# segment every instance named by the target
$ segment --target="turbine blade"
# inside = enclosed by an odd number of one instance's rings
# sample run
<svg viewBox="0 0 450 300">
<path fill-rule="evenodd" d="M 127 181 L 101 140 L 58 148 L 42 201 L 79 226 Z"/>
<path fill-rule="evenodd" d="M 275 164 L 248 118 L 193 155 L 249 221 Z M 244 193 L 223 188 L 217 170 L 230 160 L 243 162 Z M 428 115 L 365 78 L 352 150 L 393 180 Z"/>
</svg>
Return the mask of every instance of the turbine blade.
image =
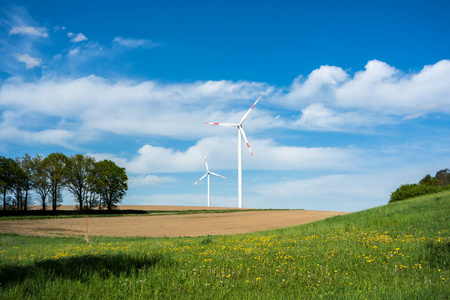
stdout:
<svg viewBox="0 0 450 300">
<path fill-rule="evenodd" d="M 206 167 L 207 172 L 209 173 L 209 170 L 207 161 L 206 154 L 204 154 Z"/>
<path fill-rule="evenodd" d="M 211 174 L 222 178 L 229 179 L 224 176 L 211 172 L 210 173 Z"/>
<path fill-rule="evenodd" d="M 193 187 L 195 185 L 203 179 L 209 174 L 207 173 L 203 175 L 198 181 L 193 184 Z"/>
<path fill-rule="evenodd" d="M 254 107 L 259 100 L 260 100 L 261 96 L 260 96 L 252 106 L 243 117 L 240 122 L 239 125 L 242 125 L 243 121 L 244 122 L 248 115 Z"/>
<path fill-rule="evenodd" d="M 246 144 L 253 158 L 253 154 L 248 142 L 247 138 L 244 131 L 242 127 L 239 127 L 239 131 L 240 130 L 245 142 L 246 142 Z"/>
<path fill-rule="evenodd" d="M 239 124 L 227 123 L 223 123 L 209 122 L 205 122 L 205 124 L 216 125 L 222 126 L 233 127 L 237 127 L 238 125 Z"/>
</svg>

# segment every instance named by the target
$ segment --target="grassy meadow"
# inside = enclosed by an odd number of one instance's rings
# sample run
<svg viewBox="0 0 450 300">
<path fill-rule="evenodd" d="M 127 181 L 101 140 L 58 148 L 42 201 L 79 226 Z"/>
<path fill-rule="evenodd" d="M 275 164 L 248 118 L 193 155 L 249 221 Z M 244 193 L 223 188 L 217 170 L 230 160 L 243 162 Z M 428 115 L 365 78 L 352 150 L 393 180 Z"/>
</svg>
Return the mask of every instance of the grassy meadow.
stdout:
<svg viewBox="0 0 450 300">
<path fill-rule="evenodd" d="M 86 243 L 82 238 L 44 237 L 33 237 L 4 234 L 0 235 L 0 299 L 146 299 L 150 298 L 163 299 L 219 299 L 223 298 L 306 299 L 450 299 L 450 192 L 437 193 L 388 205 L 295 227 L 241 235 L 223 236 L 164 238 L 126 238 L 90 237 L 90 243 Z"/>
</svg>

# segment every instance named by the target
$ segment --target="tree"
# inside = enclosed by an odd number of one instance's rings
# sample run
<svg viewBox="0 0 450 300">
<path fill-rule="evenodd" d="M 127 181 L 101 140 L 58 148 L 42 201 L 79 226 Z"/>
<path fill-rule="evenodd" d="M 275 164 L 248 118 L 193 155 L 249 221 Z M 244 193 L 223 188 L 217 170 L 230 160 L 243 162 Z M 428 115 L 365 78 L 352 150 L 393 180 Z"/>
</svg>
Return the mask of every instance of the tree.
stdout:
<svg viewBox="0 0 450 300">
<path fill-rule="evenodd" d="M 7 204 L 7 196 L 8 192 L 12 189 L 13 183 L 12 165 L 14 164 L 14 160 L 10 158 L 7 158 L 3 156 L 0 156 L 0 190 L 3 196 L 3 210 L 6 210 Z"/>
<path fill-rule="evenodd" d="M 12 160 L 11 169 L 11 178 L 12 180 L 11 191 L 14 197 L 12 203 L 16 210 L 26 210 L 27 204 L 27 193 L 29 190 L 28 182 L 29 184 L 29 179 L 26 173 L 19 163 L 20 159 L 15 159 L 17 160 Z"/>
<path fill-rule="evenodd" d="M 65 184 L 65 177 L 67 158 L 64 154 L 60 153 L 50 153 L 44 160 L 46 167 L 46 172 L 50 181 L 50 198 L 53 210 L 56 210 L 62 201 L 61 192 L 62 188 Z"/>
<path fill-rule="evenodd" d="M 432 178 L 431 175 L 427 174 L 426 176 L 419 181 L 419 185 L 425 185 L 434 186 L 438 186 L 439 184 L 438 180 L 436 178 Z"/>
<path fill-rule="evenodd" d="M 109 211 L 116 207 L 117 204 L 120 203 L 126 192 L 128 188 L 127 183 L 128 180 L 125 169 L 118 166 L 113 162 L 109 160 L 105 160 L 95 163 L 93 174 L 90 180 L 92 182 L 95 192 L 100 195 L 101 205 L 105 206 Z"/>
<path fill-rule="evenodd" d="M 449 169 L 445 169 L 438 171 L 435 176 L 436 180 L 438 181 L 440 186 L 446 186 L 450 184 L 450 173 Z"/>
<path fill-rule="evenodd" d="M 27 210 L 30 201 L 29 200 L 29 192 L 32 188 L 32 159 L 30 155 L 26 153 L 23 157 L 19 157 L 15 159 L 22 170 L 23 170 L 25 174 L 26 175 L 22 177 L 21 187 L 24 193 L 23 201 L 22 202 L 21 209 L 26 210 Z"/>
<path fill-rule="evenodd" d="M 87 201 L 87 204 L 89 208 L 94 208 L 92 207 L 98 206 L 98 209 L 101 210 L 101 205 L 100 196 L 96 191 L 94 186 L 92 186 L 90 181 L 88 181 L 88 187 L 89 193 Z"/>
<path fill-rule="evenodd" d="M 95 162 L 94 158 L 80 154 L 76 154 L 76 155 L 69 157 L 67 161 L 67 169 L 65 173 L 66 184 L 68 189 L 73 195 L 78 203 L 79 210 L 83 210 L 83 205 L 88 208 L 91 201 L 88 201 L 93 198 L 91 196 L 90 198 L 91 190 L 88 183 L 89 177 L 93 171 Z"/>
<path fill-rule="evenodd" d="M 49 178 L 47 170 L 47 163 L 41 155 L 37 155 L 36 157 L 32 158 L 31 163 L 31 180 L 33 189 L 38 193 L 41 199 L 42 210 L 46 211 L 47 197 L 51 188 L 51 184 Z"/>
</svg>

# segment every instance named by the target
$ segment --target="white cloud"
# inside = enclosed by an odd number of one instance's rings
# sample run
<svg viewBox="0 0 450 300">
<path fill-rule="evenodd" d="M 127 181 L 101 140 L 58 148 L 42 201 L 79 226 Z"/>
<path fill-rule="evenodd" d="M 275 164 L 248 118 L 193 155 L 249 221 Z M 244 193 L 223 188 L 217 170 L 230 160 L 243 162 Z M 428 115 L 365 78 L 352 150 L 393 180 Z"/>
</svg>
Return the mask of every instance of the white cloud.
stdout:
<svg viewBox="0 0 450 300">
<path fill-rule="evenodd" d="M 94 76 L 76 79 L 42 80 L 29 83 L 18 80 L 10 80 L 0 87 L 0 104 L 14 111 L 20 111 L 65 119 L 71 119 L 78 120 L 79 125 L 92 130 L 112 132 L 117 134 L 151 136 L 161 136 L 188 139 L 210 135 L 216 132 L 214 128 L 206 126 L 203 122 L 213 120 L 226 121 L 231 118 L 239 120 L 252 103 L 260 94 L 269 93 L 272 88 L 265 84 L 251 82 L 211 81 L 182 84 L 162 84 L 152 81 L 138 83 L 125 81 L 113 82 Z M 276 123 L 270 122 L 270 115 L 261 111 L 254 111 L 251 116 L 253 124 L 265 124 L 263 128 Z M 231 105 L 244 109 L 232 110 L 222 113 L 220 110 Z M 238 102 L 245 98 L 245 105 Z M 252 132 L 252 125 L 247 128 Z"/>
<path fill-rule="evenodd" d="M 60 146 L 71 150 L 81 148 L 77 145 L 86 141 L 92 140 L 96 137 L 92 131 L 82 128 L 77 128 L 66 122 L 62 121 L 55 125 L 49 124 L 48 120 L 37 114 L 8 111 L 3 111 L 0 116 L 0 121 L 0 141 L 17 145 L 34 146 Z"/>
<path fill-rule="evenodd" d="M 333 66 L 321 66 L 320 68 L 315 70 L 310 73 L 306 80 L 302 81 L 303 77 L 298 77 L 294 81 L 289 89 L 289 93 L 282 98 L 282 104 L 286 106 L 297 108 L 312 102 L 321 102 L 319 101 L 327 102 L 332 101 L 338 87 L 344 82 L 348 80 L 349 76 L 343 69 Z"/>
<path fill-rule="evenodd" d="M 70 42 L 76 43 L 88 40 L 88 38 L 82 33 L 75 34 L 75 33 L 70 32 L 66 35 L 71 38 Z"/>
<path fill-rule="evenodd" d="M 69 130 L 59 129 L 48 129 L 36 131 L 24 130 L 9 125 L 1 122 L 0 127 L 0 140 L 16 144 L 25 145 L 44 145 L 61 146 L 68 149 L 76 149 L 75 140 L 80 138 L 75 136 L 77 133 Z"/>
<path fill-rule="evenodd" d="M 140 48 L 138 47 L 147 48 L 152 48 L 157 47 L 162 45 L 161 43 L 157 43 L 150 41 L 152 40 L 140 39 L 133 39 L 129 38 L 115 37 L 113 41 L 115 43 L 121 46 L 128 48 Z"/>
<path fill-rule="evenodd" d="M 75 48 L 70 50 L 68 54 L 69 57 L 73 57 L 79 54 L 80 52 L 80 48 L 78 47 Z"/>
<path fill-rule="evenodd" d="M 69 130 L 55 129 L 48 129 L 37 132 L 33 132 L 31 135 L 33 140 L 41 144 L 48 145 L 48 144 L 55 145 L 60 145 L 69 148 L 73 148 L 71 145 L 71 141 L 74 137 L 75 133 Z"/>
<path fill-rule="evenodd" d="M 292 124 L 301 129 L 316 131 L 350 131 L 361 130 L 361 128 L 369 128 L 381 124 L 385 124 L 390 122 L 389 118 L 385 116 L 381 116 L 366 112 L 360 111 L 342 112 L 336 111 L 326 107 L 321 103 L 313 103 L 302 110 L 302 113 L 299 119 Z"/>
<path fill-rule="evenodd" d="M 416 113 L 441 112 L 450 113 L 450 65 L 450 60 L 442 60 L 433 65 L 426 66 L 420 71 L 416 73 L 405 73 L 383 62 L 376 60 L 372 60 L 367 63 L 364 70 L 355 73 L 353 78 L 340 68 L 325 66 L 313 71 L 304 82 L 296 80 L 285 95 L 277 98 L 277 103 L 284 106 L 293 108 L 304 107 L 316 102 L 320 102 L 336 108 L 355 109 L 374 112 L 378 114 L 408 115 Z"/>
<path fill-rule="evenodd" d="M 409 120 L 416 119 L 422 116 L 424 114 L 422 113 L 416 113 L 418 114 L 409 115 L 403 118 L 403 120 Z"/>
<path fill-rule="evenodd" d="M 204 171 L 203 153 L 206 153 L 215 170 L 235 170 L 237 165 L 237 142 L 235 138 L 206 138 L 200 140 L 193 146 L 184 151 L 159 146 L 145 145 L 140 148 L 136 156 L 129 160 L 106 154 L 92 154 L 98 159 L 111 159 L 123 166 L 132 174 L 165 173 Z M 252 146 L 255 156 L 251 157 L 247 149 L 243 149 L 243 157 L 245 168 L 250 170 L 350 170 L 361 164 L 361 150 L 340 148 L 324 147 L 311 148 L 279 145 L 270 140 L 253 140 Z"/>
<path fill-rule="evenodd" d="M 252 149 L 255 154 L 255 158 L 248 157 L 246 164 L 249 169 L 260 170 L 350 170 L 361 164 L 360 158 L 363 151 L 356 149 L 332 147 L 309 147 L 287 146 L 281 145 L 271 140 L 255 140 L 254 142 L 250 142 Z"/>
<path fill-rule="evenodd" d="M 49 36 L 47 32 L 46 33 L 46 28 L 35 27 L 29 26 L 14 26 L 9 32 L 10 35 L 29 35 L 39 37 L 45 37 L 45 38 Z"/>
<path fill-rule="evenodd" d="M 0 69 L 6 74 L 19 74 L 30 75 L 29 71 L 24 73 L 25 69 L 22 65 L 17 63 L 17 60 L 24 63 L 27 69 L 31 69 L 42 65 L 42 61 L 37 57 L 42 57 L 37 44 L 41 44 L 49 35 L 46 28 L 40 26 L 30 17 L 25 8 L 15 7 L 2 9 L 0 21 L 0 27 L 8 28 L 0 39 Z"/>
<path fill-rule="evenodd" d="M 159 184 L 164 183 L 171 183 L 176 181 L 173 177 L 163 176 L 158 176 L 150 174 L 147 175 L 129 176 L 129 184 L 128 184 L 130 188 L 133 187 L 133 188 L 141 186 L 146 186 Z"/>
<path fill-rule="evenodd" d="M 42 60 L 39 58 L 35 58 L 27 54 L 23 54 L 21 55 L 17 55 L 16 57 L 19 62 L 22 62 L 26 64 L 26 69 L 32 69 L 36 67 L 38 67 L 42 65 Z"/>
<path fill-rule="evenodd" d="M 77 46 L 69 50 L 68 55 L 69 61 L 73 66 L 77 66 L 81 64 L 91 63 L 95 63 L 96 59 L 110 55 L 107 49 L 106 51 L 100 44 L 93 42 L 88 42 L 81 45 L 76 43 Z"/>
<path fill-rule="evenodd" d="M 424 67 L 419 73 L 413 74 L 403 74 L 398 70 L 382 62 L 376 61 L 371 61 L 366 65 L 366 69 L 357 73 L 352 80 L 345 83 L 336 93 L 336 104 L 340 106 L 368 109 L 384 113 L 397 114 L 408 114 L 412 112 L 434 112 L 441 111 L 450 112 L 450 76 L 450 60 L 443 60 L 433 65 Z"/>
</svg>

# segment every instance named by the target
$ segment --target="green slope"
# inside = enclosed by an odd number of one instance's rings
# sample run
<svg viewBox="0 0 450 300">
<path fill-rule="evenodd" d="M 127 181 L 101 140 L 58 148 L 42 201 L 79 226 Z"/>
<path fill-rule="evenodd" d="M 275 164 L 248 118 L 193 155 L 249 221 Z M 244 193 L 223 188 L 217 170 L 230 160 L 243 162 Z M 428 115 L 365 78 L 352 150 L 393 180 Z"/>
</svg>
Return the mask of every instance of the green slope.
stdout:
<svg viewBox="0 0 450 300">
<path fill-rule="evenodd" d="M 443 192 L 387 205 L 352 214 L 332 218 L 300 226 L 251 234 L 228 236 L 211 236 L 199 238 L 96 238 L 94 243 L 84 243 L 81 239 L 67 238 L 47 238 L 0 235 L 0 298 L 95 299 L 99 298 L 116 299 L 132 298 L 143 299 L 155 298 L 162 299 L 232 299 L 237 298 L 298 299 L 450 299 L 450 192 Z"/>
</svg>

